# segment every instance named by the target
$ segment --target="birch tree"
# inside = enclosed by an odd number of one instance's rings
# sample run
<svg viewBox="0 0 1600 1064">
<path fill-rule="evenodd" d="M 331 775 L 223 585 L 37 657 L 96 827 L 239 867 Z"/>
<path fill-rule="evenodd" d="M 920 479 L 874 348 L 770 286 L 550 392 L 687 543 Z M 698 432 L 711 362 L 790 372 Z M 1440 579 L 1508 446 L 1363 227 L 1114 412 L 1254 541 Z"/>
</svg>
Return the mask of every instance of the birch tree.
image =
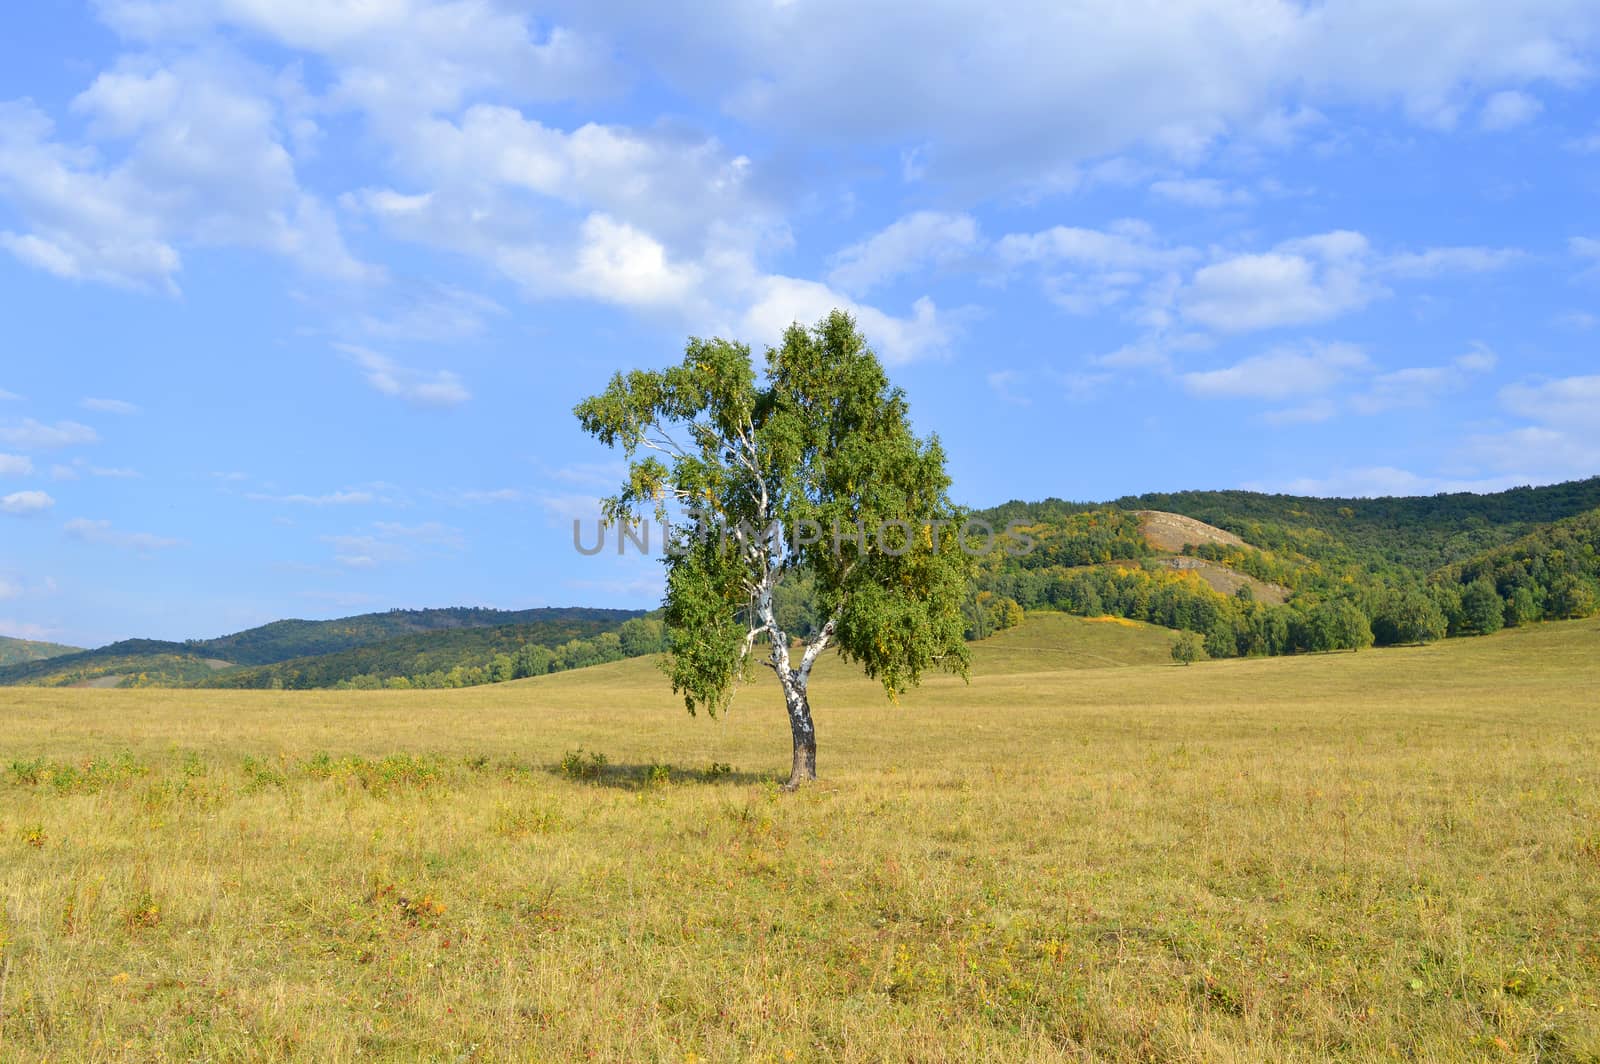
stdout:
<svg viewBox="0 0 1600 1064">
<path fill-rule="evenodd" d="M 604 519 L 614 524 L 654 518 L 670 527 L 664 616 L 669 632 L 668 674 L 690 713 L 723 711 L 753 662 L 772 670 L 781 689 L 794 745 L 789 791 L 816 777 L 816 742 L 809 688 L 814 666 L 829 649 L 880 681 L 892 700 L 934 668 L 968 675 L 961 608 L 972 574 L 938 439 L 913 434 L 905 394 L 893 386 L 849 315 L 836 311 L 813 327 L 790 326 L 778 347 L 768 349 L 759 380 L 746 345 L 725 340 L 690 338 L 682 363 L 664 370 L 618 373 L 604 391 L 574 409 L 583 429 L 627 457 L 627 481 L 604 504 Z M 798 645 L 782 627 L 773 600 L 779 585 L 808 576 L 820 624 Z"/>
</svg>

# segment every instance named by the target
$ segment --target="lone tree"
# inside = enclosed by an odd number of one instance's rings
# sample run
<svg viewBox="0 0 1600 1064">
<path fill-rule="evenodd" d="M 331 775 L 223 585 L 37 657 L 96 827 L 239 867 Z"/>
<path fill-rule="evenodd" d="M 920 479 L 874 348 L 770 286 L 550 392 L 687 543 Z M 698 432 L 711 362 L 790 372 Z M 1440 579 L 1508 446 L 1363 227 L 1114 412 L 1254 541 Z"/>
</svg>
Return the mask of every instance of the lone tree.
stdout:
<svg viewBox="0 0 1600 1064">
<path fill-rule="evenodd" d="M 788 791 L 816 777 L 816 742 L 807 689 L 815 662 L 830 647 L 880 681 L 892 700 L 934 666 L 967 676 L 962 611 L 972 571 L 937 437 L 919 440 L 911 430 L 905 395 L 891 384 L 850 316 L 837 310 L 810 329 L 794 324 L 765 356 L 764 382 L 758 383 L 747 344 L 691 338 L 680 366 L 615 375 L 605 391 L 574 409 L 584 430 L 627 455 L 628 479 L 602 510 L 610 524 L 631 523 L 650 513 L 670 526 L 665 607 L 670 649 L 666 669 L 692 715 L 701 706 L 713 715 L 726 708 L 759 643 L 782 689 L 794 744 Z M 782 581 L 808 577 L 819 623 L 795 656 L 774 608 L 774 593 Z"/>
</svg>

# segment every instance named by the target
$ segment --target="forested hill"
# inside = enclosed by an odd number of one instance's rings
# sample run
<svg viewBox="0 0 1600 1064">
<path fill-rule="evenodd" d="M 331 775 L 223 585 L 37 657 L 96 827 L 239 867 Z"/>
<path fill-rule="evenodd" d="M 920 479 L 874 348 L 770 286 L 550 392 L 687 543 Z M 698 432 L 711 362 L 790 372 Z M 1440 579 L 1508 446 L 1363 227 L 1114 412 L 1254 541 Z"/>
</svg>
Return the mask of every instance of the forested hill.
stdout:
<svg viewBox="0 0 1600 1064">
<path fill-rule="evenodd" d="M 1415 497 L 1369 498 L 1319 498 L 1238 491 L 1191 491 L 1122 497 L 1112 505 L 1125 510 L 1164 510 L 1192 517 L 1235 533 L 1256 546 L 1271 549 L 1292 549 L 1311 557 L 1336 556 L 1374 560 L 1430 571 L 1517 539 L 1538 527 L 1600 507 L 1599 477 L 1543 487 L 1521 487 L 1493 494 L 1454 493 Z"/>
<path fill-rule="evenodd" d="M 612 627 L 640 612 L 576 607 L 531 609 L 518 611 L 462 607 L 412 610 L 394 610 L 323 621 L 283 620 L 222 637 L 189 641 L 188 645 L 198 652 L 239 665 L 267 665 L 305 657 L 336 653 L 419 633 L 512 625 L 545 626 L 565 631 L 558 641 L 595 634 L 597 626 Z"/>
<path fill-rule="evenodd" d="M 322 686 L 402 680 L 428 686 L 455 686 L 488 680 L 499 657 L 515 655 L 527 647 L 542 647 L 548 654 L 521 657 L 522 676 L 623 656 L 622 630 L 642 616 L 642 611 L 572 607 L 511 611 L 469 608 L 390 611 L 325 621 L 286 620 L 218 638 L 177 642 L 131 639 L 100 648 L 0 667 L 0 684 L 124 686 L 150 685 L 267 686 Z M 628 650 L 642 653 L 641 645 L 656 649 L 660 634 L 652 628 L 648 638 L 629 628 Z"/>
<path fill-rule="evenodd" d="M 1293 653 L 1481 634 L 1506 626 L 1590 615 L 1600 608 L 1600 477 L 1582 481 L 1482 495 L 1463 493 L 1411 498 L 1325 499 L 1235 491 L 1132 495 L 1112 503 L 1012 502 L 974 515 L 999 528 L 1016 521 L 1034 549 L 1019 557 L 999 551 L 981 560 L 976 592 L 968 607 L 969 633 L 980 636 L 1019 617 L 1024 609 L 1055 609 L 1086 615 L 1108 614 L 1201 633 L 1210 656 Z M 1211 532 L 1175 545 L 1169 534 L 1188 518 Z"/>
<path fill-rule="evenodd" d="M 57 657 L 78 652 L 80 648 L 45 642 L 0 636 L 0 667 Z"/>
</svg>

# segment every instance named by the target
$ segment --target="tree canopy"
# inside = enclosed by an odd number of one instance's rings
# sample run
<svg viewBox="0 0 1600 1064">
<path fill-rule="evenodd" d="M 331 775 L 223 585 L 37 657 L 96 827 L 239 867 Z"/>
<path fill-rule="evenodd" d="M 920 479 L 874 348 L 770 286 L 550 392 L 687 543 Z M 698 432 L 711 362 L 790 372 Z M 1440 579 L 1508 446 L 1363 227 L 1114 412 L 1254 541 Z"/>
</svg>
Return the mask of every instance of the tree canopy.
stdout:
<svg viewBox="0 0 1600 1064">
<path fill-rule="evenodd" d="M 669 674 L 690 712 L 723 710 L 759 644 L 785 695 L 795 746 L 790 787 L 815 774 L 815 742 L 806 690 L 818 656 L 831 647 L 879 680 L 892 698 L 936 666 L 965 675 L 968 663 L 962 609 L 972 574 L 938 439 L 914 434 L 905 395 L 889 379 L 850 316 L 837 310 L 812 327 L 790 326 L 777 347 L 768 349 L 759 380 L 746 345 L 722 339 L 689 339 L 682 363 L 664 370 L 617 373 L 605 391 L 579 404 L 575 412 L 583 429 L 628 458 L 628 478 L 603 507 L 607 521 L 628 523 L 649 514 L 671 524 L 664 617 L 670 638 Z M 806 581 L 812 610 L 797 659 L 778 607 L 778 589 L 786 582 Z"/>
</svg>

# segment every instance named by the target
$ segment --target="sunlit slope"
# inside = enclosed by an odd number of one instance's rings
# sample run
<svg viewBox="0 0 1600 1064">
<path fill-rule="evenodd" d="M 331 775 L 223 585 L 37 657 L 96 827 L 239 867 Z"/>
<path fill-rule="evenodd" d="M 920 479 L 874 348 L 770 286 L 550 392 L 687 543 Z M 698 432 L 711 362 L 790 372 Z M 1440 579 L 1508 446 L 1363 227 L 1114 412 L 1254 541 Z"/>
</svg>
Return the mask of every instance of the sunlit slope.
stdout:
<svg viewBox="0 0 1600 1064">
<path fill-rule="evenodd" d="M 781 797 L 790 740 L 776 686 L 763 670 L 718 720 L 688 719 L 659 670 L 639 660 L 476 689 L 400 692 L 10 689 L 0 693 L 0 902 L 6 936 L 0 1059 L 27 1063 L 66 1060 L 711 1060 L 1232 1062 L 1594 1060 L 1600 1043 L 1594 952 L 1600 812 L 1600 621 L 1591 618 L 1423 647 L 1200 664 L 1038 669 L 1107 633 L 1027 626 L 976 649 L 972 683 L 936 675 L 895 704 L 843 663 L 828 661 L 814 683 L 821 781 Z"/>
<path fill-rule="evenodd" d="M 1600 712 L 1600 618 L 1544 624 L 1425 646 L 1175 665 L 1166 660 L 1169 632 L 1046 614 L 975 647 L 971 681 L 936 672 L 892 703 L 880 685 L 831 655 L 820 663 L 811 688 L 826 764 L 834 772 L 853 762 L 869 768 L 932 720 L 945 734 L 967 733 L 975 721 L 999 744 L 1031 741 L 1032 730 L 1115 718 L 1148 729 L 1205 730 L 1214 711 L 1273 727 L 1314 714 L 1383 729 L 1391 712 L 1506 719 L 1508 735 L 1521 729 L 1533 713 Z M 690 720 L 655 659 L 644 657 L 523 681 L 454 690 L 408 692 L 8 689 L 0 701 L 0 757 L 25 753 L 78 757 L 137 748 L 167 757 L 177 747 L 368 753 L 414 750 L 552 760 L 576 745 L 626 758 L 737 759 L 741 767 L 774 772 L 787 766 L 789 737 L 775 682 L 759 665 L 723 716 Z M 1129 663 L 1121 667 L 1081 667 L 1090 652 Z"/>
</svg>

